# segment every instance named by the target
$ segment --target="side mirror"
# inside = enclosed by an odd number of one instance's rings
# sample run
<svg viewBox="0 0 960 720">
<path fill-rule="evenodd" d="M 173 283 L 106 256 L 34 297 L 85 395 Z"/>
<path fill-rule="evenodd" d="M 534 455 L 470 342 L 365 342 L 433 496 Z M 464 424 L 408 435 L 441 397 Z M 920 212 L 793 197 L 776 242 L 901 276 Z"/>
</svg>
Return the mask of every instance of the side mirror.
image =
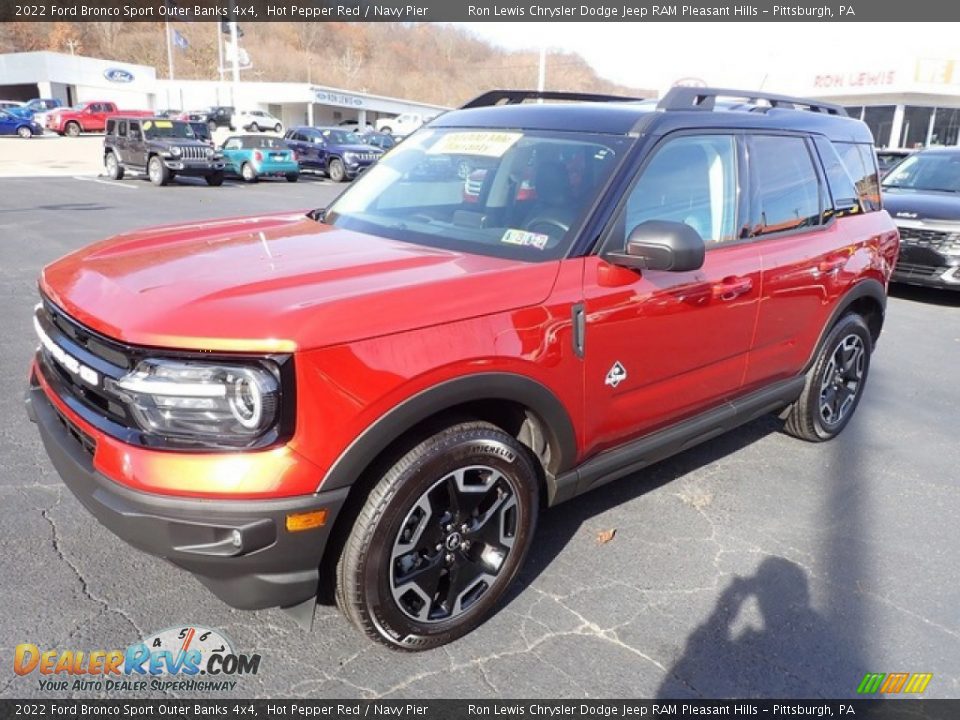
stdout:
<svg viewBox="0 0 960 720">
<path fill-rule="evenodd" d="M 649 220 L 638 225 L 629 233 L 624 253 L 606 253 L 603 257 L 613 264 L 630 268 L 679 272 L 696 270 L 702 267 L 705 256 L 705 243 L 697 231 L 687 224 L 671 221 Z"/>
</svg>

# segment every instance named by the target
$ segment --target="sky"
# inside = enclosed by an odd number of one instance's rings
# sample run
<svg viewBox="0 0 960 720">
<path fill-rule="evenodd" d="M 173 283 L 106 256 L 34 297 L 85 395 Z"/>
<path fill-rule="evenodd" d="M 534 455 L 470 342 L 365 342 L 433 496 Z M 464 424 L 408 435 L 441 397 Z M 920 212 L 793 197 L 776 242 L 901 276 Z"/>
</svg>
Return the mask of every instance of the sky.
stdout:
<svg viewBox="0 0 960 720">
<path fill-rule="evenodd" d="M 547 48 L 579 52 L 601 76 L 618 83 L 637 88 L 665 89 L 681 78 L 697 78 L 715 86 L 718 81 L 710 78 L 721 76 L 729 83 L 731 78 L 748 87 L 759 87 L 767 75 L 799 71 L 815 65 L 818 71 L 853 69 L 861 70 L 882 69 L 891 57 L 960 57 L 956 23 L 823 23 L 695 22 L 665 23 L 615 22 L 593 23 L 518 23 L 496 22 L 492 23 L 458 23 L 476 35 L 508 49 L 539 49 L 539 38 L 547 38 Z"/>
</svg>

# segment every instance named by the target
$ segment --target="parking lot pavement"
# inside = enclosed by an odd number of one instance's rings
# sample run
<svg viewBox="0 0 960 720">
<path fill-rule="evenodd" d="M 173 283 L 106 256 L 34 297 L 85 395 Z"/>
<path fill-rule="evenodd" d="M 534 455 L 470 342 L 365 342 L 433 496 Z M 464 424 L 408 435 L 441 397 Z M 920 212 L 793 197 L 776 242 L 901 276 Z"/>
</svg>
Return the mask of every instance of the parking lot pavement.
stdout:
<svg viewBox="0 0 960 720">
<path fill-rule="evenodd" d="M 103 169 L 102 155 L 103 135 L 85 135 L 77 138 L 61 137 L 51 132 L 25 140 L 17 137 L 0 137 L 0 178 L 46 176 L 50 177 L 100 173 Z"/>
<path fill-rule="evenodd" d="M 97 238 L 143 225 L 323 205 L 338 189 L 328 183 L 268 183 L 242 188 L 170 187 L 40 179 L 0 181 L 0 291 L 4 342 L 0 348 L 0 523 L 5 551 L 0 556 L 0 667 L 10 668 L 16 643 L 61 649 L 121 649 L 160 629 L 195 624 L 222 629 L 237 650 L 262 654 L 259 674 L 240 678 L 232 697 L 482 697 L 686 696 L 850 697 L 866 672 L 933 672 L 926 697 L 960 696 L 960 471 L 960 444 L 956 440 L 960 385 L 955 379 L 960 347 L 960 295 L 898 288 L 892 300 L 863 403 L 845 432 L 830 444 L 812 445 L 782 435 L 778 419 L 768 417 L 544 514 L 519 583 L 501 609 L 472 635 L 445 648 L 423 654 L 396 654 L 369 644 L 331 607 L 318 608 L 313 632 L 304 632 L 282 611 L 241 612 L 226 607 L 186 574 L 128 548 L 100 526 L 62 487 L 21 407 L 28 362 L 36 344 L 30 325 L 37 273 L 44 264 Z M 35 675 L 21 677 L 0 673 L 0 696 L 43 696 Z M 156 692 L 99 694 L 116 698 L 153 696 Z M 599 532 L 616 530 L 613 540 L 598 542 Z"/>
</svg>

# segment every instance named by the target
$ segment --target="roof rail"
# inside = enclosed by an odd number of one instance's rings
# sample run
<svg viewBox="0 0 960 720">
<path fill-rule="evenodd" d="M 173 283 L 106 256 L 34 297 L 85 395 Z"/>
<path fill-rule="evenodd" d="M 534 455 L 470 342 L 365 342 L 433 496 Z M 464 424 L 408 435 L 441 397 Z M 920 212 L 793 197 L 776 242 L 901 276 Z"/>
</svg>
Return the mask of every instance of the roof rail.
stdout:
<svg viewBox="0 0 960 720">
<path fill-rule="evenodd" d="M 600 94 L 557 91 L 516 90 L 492 90 L 472 99 L 461 106 L 460 109 L 464 109 L 491 106 L 505 104 L 520 104 L 529 99 L 560 100 L 588 102 L 632 102 L 644 99 L 640 98 Z"/>
<path fill-rule="evenodd" d="M 749 103 L 756 103 L 761 100 L 768 102 L 772 108 L 805 109 L 810 111 L 847 117 L 846 109 L 836 104 L 758 91 L 717 88 L 682 87 L 672 87 L 659 102 L 657 108 L 663 110 L 698 110 L 713 111 L 718 97 L 724 97 L 745 99 Z"/>
</svg>

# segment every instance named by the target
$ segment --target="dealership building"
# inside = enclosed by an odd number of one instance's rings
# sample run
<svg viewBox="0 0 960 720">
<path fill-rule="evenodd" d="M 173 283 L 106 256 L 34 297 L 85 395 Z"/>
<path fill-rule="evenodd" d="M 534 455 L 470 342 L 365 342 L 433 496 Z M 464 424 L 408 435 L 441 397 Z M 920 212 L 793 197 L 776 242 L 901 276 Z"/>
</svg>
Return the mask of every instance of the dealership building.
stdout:
<svg viewBox="0 0 960 720">
<path fill-rule="evenodd" d="M 229 82 L 158 79 L 154 67 L 52 52 L 0 53 L 0 100 L 27 100 L 38 97 L 56 98 L 69 105 L 90 101 L 111 101 L 126 109 L 200 109 L 215 105 L 228 105 L 247 110 L 257 109 L 268 111 L 288 126 L 304 124 L 313 125 L 337 124 L 346 120 L 356 120 L 362 125 L 383 117 L 391 117 L 404 113 L 416 113 L 429 117 L 448 109 L 440 106 L 308 83 L 254 82 Z"/>
</svg>

